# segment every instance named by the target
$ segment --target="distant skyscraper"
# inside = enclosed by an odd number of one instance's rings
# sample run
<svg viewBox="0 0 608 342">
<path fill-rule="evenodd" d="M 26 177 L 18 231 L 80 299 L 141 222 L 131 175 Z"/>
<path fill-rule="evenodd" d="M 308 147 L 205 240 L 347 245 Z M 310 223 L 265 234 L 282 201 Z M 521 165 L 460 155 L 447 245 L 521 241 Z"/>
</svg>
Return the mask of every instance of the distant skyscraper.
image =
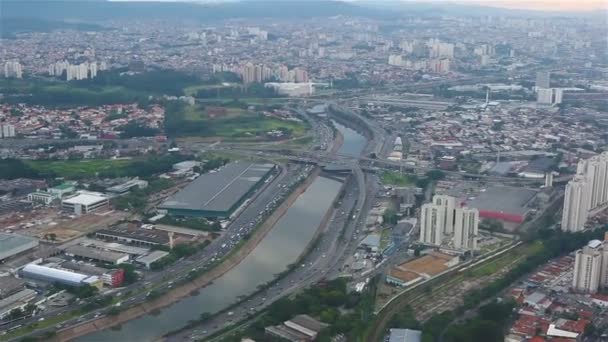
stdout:
<svg viewBox="0 0 608 342">
<path fill-rule="evenodd" d="M 477 250 L 477 242 L 479 218 L 479 213 L 477 209 L 471 208 L 456 208 L 455 213 L 454 235 L 453 242 L 454 248 L 465 250 Z"/>
<path fill-rule="evenodd" d="M 536 77 L 536 87 L 539 88 L 550 88 L 550 73 L 548 72 L 537 72 Z"/>
<path fill-rule="evenodd" d="M 22 66 L 18 61 L 6 61 L 4 65 L 4 77 L 7 78 L 22 78 L 23 71 Z"/>
<path fill-rule="evenodd" d="M 0 138 L 8 138 L 15 137 L 16 133 L 15 134 L 15 129 L 14 125 L 8 124 L 0 124 Z"/>
<path fill-rule="evenodd" d="M 539 104 L 550 105 L 554 105 L 562 103 L 563 94 L 563 90 L 559 88 L 537 88 L 537 101 Z"/>
</svg>

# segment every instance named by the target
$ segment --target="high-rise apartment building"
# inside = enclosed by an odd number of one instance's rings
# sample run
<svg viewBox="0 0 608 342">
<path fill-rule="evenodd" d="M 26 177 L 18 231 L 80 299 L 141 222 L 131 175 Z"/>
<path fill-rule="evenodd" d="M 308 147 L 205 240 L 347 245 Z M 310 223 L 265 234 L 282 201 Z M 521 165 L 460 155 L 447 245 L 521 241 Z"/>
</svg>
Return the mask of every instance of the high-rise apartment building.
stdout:
<svg viewBox="0 0 608 342">
<path fill-rule="evenodd" d="M 537 103 L 547 105 L 554 105 L 562 103 L 563 95 L 563 90 L 559 88 L 537 88 Z"/>
<path fill-rule="evenodd" d="M 442 210 L 443 208 L 430 203 L 426 203 L 421 208 L 420 231 L 420 242 L 426 244 L 437 245 L 441 245 L 443 238 L 444 224 L 443 220 L 444 216 Z"/>
<path fill-rule="evenodd" d="M 478 210 L 466 207 L 460 208 L 456 207 L 456 198 L 444 195 L 435 195 L 431 203 L 424 204 L 421 209 L 420 222 L 420 242 L 424 244 L 435 245 L 443 245 L 461 250 L 473 250 L 477 249 L 477 242 L 479 218 Z"/>
<path fill-rule="evenodd" d="M 596 293 L 599 288 L 608 288 L 608 233 L 606 233 L 603 242 L 599 240 L 592 240 L 583 248 L 575 252 L 575 262 L 572 283 L 572 288 L 576 291 L 586 293 Z"/>
<path fill-rule="evenodd" d="M 578 175 L 566 185 L 564 197 L 564 205 L 561 224 L 562 230 L 574 232 L 583 230 L 588 214 L 590 202 L 590 188 L 589 183 L 584 176 Z"/>
<path fill-rule="evenodd" d="M 537 72 L 536 77 L 536 84 L 535 84 L 537 88 L 550 88 L 550 73 L 548 72 Z"/>
<path fill-rule="evenodd" d="M 608 205 L 608 151 L 588 159 L 579 161 L 577 168 L 577 175 L 567 184 L 565 193 L 562 220 L 562 230 L 575 232 L 583 229 L 590 213 L 597 209 Z"/>
<path fill-rule="evenodd" d="M 0 138 L 8 138 L 15 137 L 16 135 L 15 126 L 10 124 L 0 124 Z"/>
<path fill-rule="evenodd" d="M 445 195 L 434 195 L 432 201 L 432 202 L 436 207 L 440 208 L 440 214 L 442 217 L 443 227 L 443 231 L 445 234 L 449 234 L 453 233 L 454 229 L 454 211 L 456 207 L 456 199 L 453 197 Z"/>
<path fill-rule="evenodd" d="M 23 74 L 23 69 L 21 64 L 17 61 L 6 61 L 4 65 L 4 77 L 7 78 L 22 78 Z"/>
<path fill-rule="evenodd" d="M 464 250 L 477 250 L 477 242 L 479 219 L 479 213 L 477 209 L 471 208 L 457 208 L 455 211 L 454 236 L 453 241 L 454 248 Z"/>
</svg>

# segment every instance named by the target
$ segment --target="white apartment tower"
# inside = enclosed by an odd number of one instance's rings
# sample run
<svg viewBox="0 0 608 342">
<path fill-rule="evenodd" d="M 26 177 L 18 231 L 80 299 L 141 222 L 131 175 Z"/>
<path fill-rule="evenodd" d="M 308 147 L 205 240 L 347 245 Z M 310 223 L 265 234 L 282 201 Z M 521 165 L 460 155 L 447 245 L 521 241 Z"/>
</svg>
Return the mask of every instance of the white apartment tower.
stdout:
<svg viewBox="0 0 608 342">
<path fill-rule="evenodd" d="M 590 202 L 590 189 L 589 182 L 582 176 L 578 175 L 566 185 L 564 197 L 564 204 L 561 227 L 563 231 L 577 232 L 583 230 L 588 214 Z"/>
<path fill-rule="evenodd" d="M 431 203 L 426 203 L 421 208 L 420 231 L 420 242 L 426 244 L 437 245 L 441 245 L 443 239 L 444 223 L 444 214 L 441 207 L 439 207 Z"/>
<path fill-rule="evenodd" d="M 579 231 L 583 229 L 590 212 L 594 210 L 608 205 L 608 151 L 587 160 L 580 160 L 577 167 L 577 175 L 567 184 L 565 194 L 562 221 L 562 230 L 567 231 Z"/>
<path fill-rule="evenodd" d="M 477 242 L 479 218 L 479 213 L 477 209 L 464 207 L 466 208 L 456 208 L 455 213 L 454 235 L 453 242 L 454 248 L 465 250 L 477 250 Z"/>
<path fill-rule="evenodd" d="M 432 202 L 435 206 L 439 208 L 440 214 L 442 216 L 443 228 L 443 234 L 452 234 L 454 230 L 454 211 L 456 207 L 456 199 L 453 197 L 445 195 L 435 195 Z"/>
<path fill-rule="evenodd" d="M 602 245 L 598 240 L 594 240 L 587 245 L 583 249 L 576 251 L 572 286 L 575 291 L 586 293 L 596 293 L 599 287 L 599 284 L 602 266 L 606 267 L 607 265 L 602 265 L 602 254 L 600 249 L 598 247 Z"/>
<path fill-rule="evenodd" d="M 6 61 L 4 65 L 4 77 L 7 78 L 22 78 L 23 74 L 23 69 L 21 64 L 17 61 Z"/>
</svg>

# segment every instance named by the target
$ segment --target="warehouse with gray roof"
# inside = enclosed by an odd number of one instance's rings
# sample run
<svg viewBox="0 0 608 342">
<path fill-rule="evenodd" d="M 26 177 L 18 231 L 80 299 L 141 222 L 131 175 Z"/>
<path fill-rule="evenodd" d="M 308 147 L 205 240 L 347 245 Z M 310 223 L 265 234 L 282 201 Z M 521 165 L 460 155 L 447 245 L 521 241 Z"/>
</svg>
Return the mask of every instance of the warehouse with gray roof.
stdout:
<svg viewBox="0 0 608 342">
<path fill-rule="evenodd" d="M 21 253 L 32 249 L 38 246 L 38 239 L 21 235 L 0 232 L 0 261 L 11 257 Z"/>
<path fill-rule="evenodd" d="M 216 172 L 211 172 L 200 176 L 183 189 L 168 199 L 160 205 L 159 209 L 166 210 L 170 215 L 215 218 L 228 218 L 268 177 L 276 165 L 252 163 L 239 161 L 227 164 Z"/>
</svg>

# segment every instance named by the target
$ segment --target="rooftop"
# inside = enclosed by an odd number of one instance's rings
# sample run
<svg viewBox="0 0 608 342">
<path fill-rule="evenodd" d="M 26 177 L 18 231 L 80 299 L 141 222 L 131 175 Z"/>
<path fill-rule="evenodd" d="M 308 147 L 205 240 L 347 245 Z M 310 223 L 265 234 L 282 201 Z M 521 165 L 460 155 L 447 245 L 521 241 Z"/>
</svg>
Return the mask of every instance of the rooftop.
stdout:
<svg viewBox="0 0 608 342">
<path fill-rule="evenodd" d="M 161 204 L 160 208 L 167 209 L 197 210 L 208 211 L 220 211 L 227 212 L 261 180 L 273 168 L 274 164 L 258 164 L 242 162 L 233 162 L 224 166 L 216 172 L 211 172 L 200 176 L 179 192 Z"/>
<path fill-rule="evenodd" d="M 87 206 L 95 204 L 108 199 L 107 197 L 100 193 L 90 192 L 81 192 L 75 196 L 63 200 L 63 203 L 72 204 L 79 204 Z"/>
<path fill-rule="evenodd" d="M 79 245 L 75 245 L 67 248 L 63 251 L 67 254 L 70 254 L 81 257 L 114 263 L 121 259 L 128 256 L 128 254 L 121 253 L 110 251 L 106 251 L 94 248 Z"/>
<path fill-rule="evenodd" d="M 403 329 L 390 329 L 389 342 L 420 342 L 421 340 L 422 332 L 417 330 Z"/>
<path fill-rule="evenodd" d="M 0 252 L 9 251 L 13 249 L 32 242 L 33 241 L 37 241 L 37 239 L 21 235 L 0 232 Z"/>
<path fill-rule="evenodd" d="M 512 214 L 525 215 L 530 209 L 526 207 L 537 194 L 537 190 L 532 189 L 502 186 L 487 187 L 487 189 L 476 197 L 467 201 L 466 205 L 471 208 L 475 208 L 481 211 L 492 211 L 503 212 Z"/>
</svg>

